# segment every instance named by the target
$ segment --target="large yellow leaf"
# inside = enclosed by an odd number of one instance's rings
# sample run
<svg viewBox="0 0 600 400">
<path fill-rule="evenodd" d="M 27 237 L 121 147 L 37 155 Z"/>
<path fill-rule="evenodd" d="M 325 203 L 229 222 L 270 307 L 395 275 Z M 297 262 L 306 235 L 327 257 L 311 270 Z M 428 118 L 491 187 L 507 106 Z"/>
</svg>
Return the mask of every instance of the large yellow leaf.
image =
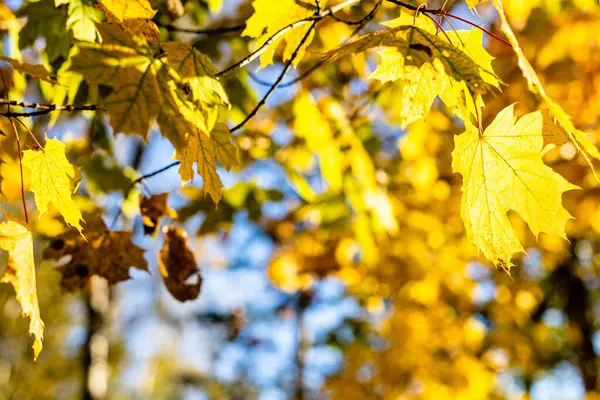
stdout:
<svg viewBox="0 0 600 400">
<path fill-rule="evenodd" d="M 269 38 L 275 34 L 281 29 L 295 22 L 309 17 L 313 15 L 316 8 L 315 0 L 300 1 L 292 0 L 280 0 L 276 1 L 268 0 L 254 0 L 252 4 L 254 8 L 255 12 L 248 20 L 242 35 L 257 38 L 257 48 L 266 43 Z M 276 48 L 285 40 L 285 46 L 283 56 L 283 62 L 288 61 L 292 56 L 296 48 L 300 45 L 309 28 L 310 24 L 304 24 L 292 30 L 279 39 L 275 40 L 265 52 L 261 56 L 261 67 L 265 67 L 272 63 Z M 294 61 L 294 65 L 297 65 L 303 57 L 306 49 L 312 41 L 314 35 L 312 32 L 305 42 Z M 325 6 L 326 1 L 320 0 L 321 7 Z"/>
<path fill-rule="evenodd" d="M 4 275 L 0 281 L 12 284 L 15 290 L 17 300 L 21 305 L 23 315 L 30 317 L 29 334 L 34 335 L 35 339 L 33 345 L 34 357 L 37 358 L 42 348 L 44 324 L 40 316 L 36 288 L 35 268 L 34 261 L 32 235 L 28 228 L 13 219 L 8 221 L 0 223 L 0 249 L 4 250 L 8 252 L 8 264 Z"/>
<path fill-rule="evenodd" d="M 528 83 L 529 89 L 534 93 L 538 94 L 546 103 L 560 124 L 572 140 L 577 148 L 583 155 L 595 174 L 596 174 L 590 157 L 600 160 L 600 152 L 597 147 L 593 144 L 583 131 L 577 129 L 573 124 L 569 116 L 560 105 L 554 102 L 547 94 L 537 74 L 523 52 L 516 37 L 509 24 L 501 0 L 494 0 L 494 4 L 499 14 L 501 21 L 501 28 L 507 37 L 513 48 L 518 58 L 518 63 L 521 70 Z M 596 178 L 600 180 L 597 175 Z"/>
<path fill-rule="evenodd" d="M 455 138 L 455 148 L 453 152 L 453 170 L 463 176 L 461 214 L 470 240 L 492 262 L 508 271 L 512 265 L 511 258 L 514 254 L 523 250 L 506 214 L 510 210 L 517 212 L 537 237 L 541 231 L 565 238 L 564 225 L 571 216 L 562 206 L 562 193 L 577 188 L 542 162 L 542 157 L 545 153 L 543 136 L 553 125 L 547 113 L 540 111 L 528 114 L 516 120 L 513 105 L 502 110 L 483 133 L 467 122 L 467 131 Z"/>
<path fill-rule="evenodd" d="M 67 224 L 76 228 L 81 232 L 83 228 L 80 224 L 82 215 L 77 205 L 72 199 L 72 195 L 77 184 L 77 174 L 75 168 L 70 164 L 65 155 L 65 144 L 56 138 L 46 140 L 46 145 L 44 149 L 34 150 L 27 150 L 23 152 L 23 165 L 31 171 L 31 190 L 34 194 L 37 207 L 41 215 L 46 212 L 49 203 L 55 206 L 63 216 Z"/>
</svg>

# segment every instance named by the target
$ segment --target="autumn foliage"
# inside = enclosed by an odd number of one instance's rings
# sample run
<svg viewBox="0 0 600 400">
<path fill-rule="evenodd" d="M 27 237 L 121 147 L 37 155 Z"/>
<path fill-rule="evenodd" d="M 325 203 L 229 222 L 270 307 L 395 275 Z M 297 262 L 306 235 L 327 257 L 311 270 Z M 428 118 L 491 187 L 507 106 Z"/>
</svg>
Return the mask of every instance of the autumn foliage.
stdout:
<svg viewBox="0 0 600 400">
<path fill-rule="evenodd" d="M 540 1 L 255 0 L 251 1 L 27 0 L 19 5 L 0 4 L 0 31 L 4 37 L 0 92 L 0 188 L 5 221 L 0 223 L 0 249 L 8 255 L 3 281 L 12 285 L 33 339 L 33 358 L 41 365 L 46 312 L 57 322 L 64 311 L 46 311 L 43 305 L 59 307 L 68 292 L 85 297 L 92 312 L 99 282 L 106 288 L 132 279 L 132 268 L 146 273 L 179 302 L 202 302 L 207 259 L 197 248 L 204 242 L 211 250 L 234 242 L 241 219 L 271 246 L 262 274 L 283 298 L 293 298 L 293 305 L 281 304 L 276 319 L 284 320 L 290 306 L 299 321 L 293 390 L 281 385 L 287 399 L 321 395 L 346 399 L 454 398 L 463 399 L 512 398 L 505 379 L 519 383 L 523 397 L 531 394 L 540 375 L 567 361 L 576 367 L 588 397 L 600 396 L 595 346 L 600 216 L 598 161 L 600 81 L 598 58 L 600 6 L 592 0 Z M 361 311 L 327 330 L 326 340 L 303 335 L 304 315 L 319 304 L 319 289 L 331 280 L 339 283 Z M 321 345 L 340 351 L 343 361 L 317 387 L 305 382 L 305 350 Z M 243 311 L 230 309 L 227 342 L 235 342 L 254 321 Z M 220 381 L 198 384 L 214 398 L 234 398 Z M 173 383 L 160 390 L 157 384 L 149 398 L 176 398 L 179 389 Z M 226 252 L 226 264 L 250 258 L 239 244 Z M 52 340 L 47 362 L 56 362 L 58 330 L 46 319 Z M 554 310 L 564 322 L 548 322 Z M 53 397 L 40 391 L 31 398 Z M 146 156 L 151 167 L 140 168 Z"/>
</svg>

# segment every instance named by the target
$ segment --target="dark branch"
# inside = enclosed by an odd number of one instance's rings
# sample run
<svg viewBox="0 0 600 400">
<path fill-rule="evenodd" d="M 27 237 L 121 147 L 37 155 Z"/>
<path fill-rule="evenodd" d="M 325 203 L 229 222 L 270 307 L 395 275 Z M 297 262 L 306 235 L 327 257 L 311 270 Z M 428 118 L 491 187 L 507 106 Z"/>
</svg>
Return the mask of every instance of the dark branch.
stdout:
<svg viewBox="0 0 600 400">
<path fill-rule="evenodd" d="M 291 67 L 293 62 L 296 58 L 300 50 L 304 45 L 306 41 L 311 34 L 315 26 L 318 21 L 314 21 L 295 50 L 288 62 L 286 64 L 283 70 L 273 85 L 257 105 L 240 124 L 231 129 L 232 133 L 240 129 L 252 118 L 253 118 L 260 109 L 266 102 L 269 97 L 273 92 L 279 85 Z"/>
<path fill-rule="evenodd" d="M 0 115 L 8 118 L 19 117 L 31 117 L 49 114 L 54 111 L 65 111 L 69 112 L 82 111 L 90 111 L 103 110 L 96 105 L 85 105 L 81 106 L 69 105 L 64 106 L 51 104 L 46 104 L 28 103 L 5 99 L 0 99 L 0 106 L 5 105 L 9 107 L 8 112 L 0 113 Z M 37 109 L 39 111 L 23 112 L 10 112 L 10 106 L 15 106 L 23 108 Z"/>
<path fill-rule="evenodd" d="M 347 25 L 363 25 L 374 17 L 379 9 L 382 3 L 382 1 L 378 1 L 374 7 L 366 16 L 359 20 L 355 21 L 348 21 L 336 16 L 335 14 L 331 14 L 331 17 L 337 21 L 343 23 Z"/>
<path fill-rule="evenodd" d="M 303 73 L 294 79 L 288 82 L 280 84 L 278 87 L 278 89 L 286 88 L 292 86 L 305 79 L 315 71 L 322 66 L 326 64 L 327 61 L 321 60 L 313 66 Z M 360 25 L 356 28 L 348 38 L 347 41 L 358 34 L 363 27 L 371 20 L 373 19 L 380 7 L 382 3 L 380 0 L 371 11 L 362 19 L 358 21 Z M 268 82 L 260 78 L 255 74 L 251 72 L 248 72 L 252 80 L 261 85 L 269 87 L 275 84 L 272 82 Z"/>
</svg>

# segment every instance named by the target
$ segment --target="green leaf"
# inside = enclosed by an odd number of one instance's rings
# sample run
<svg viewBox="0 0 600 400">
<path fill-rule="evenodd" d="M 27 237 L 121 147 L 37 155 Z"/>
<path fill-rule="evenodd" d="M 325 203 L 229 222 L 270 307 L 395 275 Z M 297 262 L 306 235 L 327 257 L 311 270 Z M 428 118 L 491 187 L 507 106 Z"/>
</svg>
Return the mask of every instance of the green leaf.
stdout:
<svg viewBox="0 0 600 400">
<path fill-rule="evenodd" d="M 72 35 L 71 30 L 65 29 L 69 15 L 65 7 L 56 8 L 53 0 L 41 0 L 39 1 L 28 1 L 15 13 L 19 17 L 27 17 L 27 22 L 19 32 L 19 48 L 22 49 L 33 46 L 38 37 L 43 36 L 46 42 L 45 51 L 50 62 L 52 62 L 62 56 L 66 58 L 71 47 Z"/>
</svg>

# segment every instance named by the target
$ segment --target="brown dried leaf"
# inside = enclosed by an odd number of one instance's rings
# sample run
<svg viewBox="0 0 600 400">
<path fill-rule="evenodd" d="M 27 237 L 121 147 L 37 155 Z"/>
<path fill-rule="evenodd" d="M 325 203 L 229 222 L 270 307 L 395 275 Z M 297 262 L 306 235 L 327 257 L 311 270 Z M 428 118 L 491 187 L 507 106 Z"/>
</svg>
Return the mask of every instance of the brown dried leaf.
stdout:
<svg viewBox="0 0 600 400">
<path fill-rule="evenodd" d="M 155 235 L 156 232 L 160 223 L 160 219 L 164 216 L 168 216 L 172 218 L 176 217 L 176 213 L 171 209 L 167 203 L 169 193 L 163 193 L 161 194 L 153 195 L 149 198 L 142 195 L 139 196 L 139 202 L 142 219 L 144 226 L 144 233 L 147 235 Z"/>
<path fill-rule="evenodd" d="M 158 265 L 164 281 L 165 285 L 171 294 L 178 300 L 182 302 L 195 299 L 199 296 L 202 283 L 202 278 L 192 252 L 189 248 L 187 234 L 180 228 L 172 226 L 164 226 L 163 231 L 165 238 L 165 242 L 159 254 Z M 187 281 L 194 276 L 195 274 L 198 280 L 194 283 L 188 283 Z"/>
<path fill-rule="evenodd" d="M 61 285 L 64 290 L 69 291 L 84 288 L 92 275 L 97 275 L 106 279 L 111 285 L 131 278 L 129 274 L 129 268 L 134 267 L 141 270 L 148 271 L 148 266 L 144 256 L 144 250 L 131 242 L 133 232 L 109 231 L 101 219 L 89 217 L 86 227 L 86 238 L 84 238 L 76 231 L 71 230 L 55 238 L 43 254 L 43 259 L 57 260 L 65 256 L 71 256 L 69 262 L 57 268 L 62 275 Z"/>
</svg>

